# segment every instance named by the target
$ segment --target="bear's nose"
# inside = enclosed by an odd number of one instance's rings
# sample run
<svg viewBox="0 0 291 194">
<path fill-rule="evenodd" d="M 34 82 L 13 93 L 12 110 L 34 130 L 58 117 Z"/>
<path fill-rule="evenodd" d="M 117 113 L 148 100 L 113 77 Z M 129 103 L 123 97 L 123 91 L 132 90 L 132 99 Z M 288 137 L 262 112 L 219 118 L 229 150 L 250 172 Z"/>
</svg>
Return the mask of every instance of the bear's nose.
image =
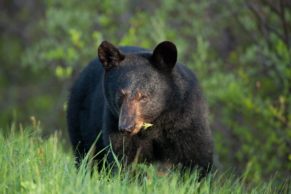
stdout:
<svg viewBox="0 0 291 194">
<path fill-rule="evenodd" d="M 130 132 L 128 133 L 132 132 L 133 128 L 134 130 L 135 125 L 134 124 L 124 123 L 119 126 L 119 130 L 122 132 Z"/>
</svg>

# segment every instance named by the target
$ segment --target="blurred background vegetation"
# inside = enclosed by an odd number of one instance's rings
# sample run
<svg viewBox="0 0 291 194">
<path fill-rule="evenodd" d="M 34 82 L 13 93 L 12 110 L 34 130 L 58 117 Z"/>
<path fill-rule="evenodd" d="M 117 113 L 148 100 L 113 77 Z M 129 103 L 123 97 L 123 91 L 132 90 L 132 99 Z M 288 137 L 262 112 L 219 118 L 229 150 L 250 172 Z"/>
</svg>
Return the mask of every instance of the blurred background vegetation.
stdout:
<svg viewBox="0 0 291 194">
<path fill-rule="evenodd" d="M 122 0 L 118 1 L 100 0 L 79 1 L 75 0 L 0 0 L 0 122 L 1 130 L 5 130 L 14 122 L 28 124 L 33 117 L 41 121 L 45 136 L 60 129 L 66 138 L 65 108 L 69 89 L 75 78 L 85 65 L 97 55 L 97 48 L 102 40 L 107 40 L 117 45 L 135 45 L 152 49 L 161 40 L 170 40 L 176 43 L 179 51 L 179 61 L 189 66 L 198 76 L 209 104 L 211 126 L 214 132 L 216 149 L 216 161 L 218 169 L 235 171 L 238 175 L 245 175 L 250 181 L 255 182 L 271 177 L 278 177 L 278 181 L 282 181 L 291 174 L 291 68 L 291 1 L 285 0 L 178 0 Z"/>
</svg>

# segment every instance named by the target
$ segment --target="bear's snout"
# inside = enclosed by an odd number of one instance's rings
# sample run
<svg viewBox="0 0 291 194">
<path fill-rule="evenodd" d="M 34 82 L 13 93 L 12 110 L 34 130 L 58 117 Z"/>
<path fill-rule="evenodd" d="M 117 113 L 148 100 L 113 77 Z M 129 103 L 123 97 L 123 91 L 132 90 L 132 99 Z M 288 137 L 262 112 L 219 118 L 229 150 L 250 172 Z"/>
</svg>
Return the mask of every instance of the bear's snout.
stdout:
<svg viewBox="0 0 291 194">
<path fill-rule="evenodd" d="M 137 134 L 141 129 L 143 124 L 143 120 L 141 117 L 140 111 L 140 107 L 139 103 L 135 100 L 133 100 L 125 99 L 121 107 L 120 113 L 119 116 L 119 121 L 118 125 L 119 131 L 123 132 L 127 132 L 133 135 Z"/>
</svg>

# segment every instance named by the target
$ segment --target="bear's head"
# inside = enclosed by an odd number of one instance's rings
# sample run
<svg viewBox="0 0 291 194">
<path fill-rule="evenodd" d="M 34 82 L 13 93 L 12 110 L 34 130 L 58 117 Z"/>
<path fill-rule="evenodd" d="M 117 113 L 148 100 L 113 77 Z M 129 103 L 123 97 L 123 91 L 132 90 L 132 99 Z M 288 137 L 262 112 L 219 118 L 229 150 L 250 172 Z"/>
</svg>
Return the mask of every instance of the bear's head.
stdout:
<svg viewBox="0 0 291 194">
<path fill-rule="evenodd" d="M 122 52 L 122 49 L 119 49 L 107 41 L 101 43 L 98 49 L 98 55 L 99 59 L 102 64 L 105 71 L 103 81 L 103 88 L 107 104 L 112 113 L 117 117 L 119 121 L 118 126 L 120 131 L 129 133 L 132 135 L 136 134 L 140 132 L 145 123 L 154 123 L 157 118 L 164 112 L 171 102 L 170 99 L 173 94 L 172 79 L 172 71 L 177 61 L 177 50 L 175 45 L 169 41 L 165 41 L 158 44 L 152 52 L 135 52 L 126 54 Z"/>
</svg>

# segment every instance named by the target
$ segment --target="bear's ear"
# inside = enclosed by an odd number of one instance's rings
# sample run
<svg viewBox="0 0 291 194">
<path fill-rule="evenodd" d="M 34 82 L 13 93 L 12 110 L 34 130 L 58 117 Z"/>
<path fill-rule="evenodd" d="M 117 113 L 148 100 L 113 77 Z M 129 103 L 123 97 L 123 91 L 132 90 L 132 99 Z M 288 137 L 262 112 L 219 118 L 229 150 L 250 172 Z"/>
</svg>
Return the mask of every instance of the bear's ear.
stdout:
<svg viewBox="0 0 291 194">
<path fill-rule="evenodd" d="M 101 63 L 102 63 L 105 70 L 108 71 L 116 66 L 126 57 L 119 51 L 120 50 L 110 43 L 106 41 L 103 41 L 100 45 L 98 49 L 98 56 Z"/>
<path fill-rule="evenodd" d="M 171 72 L 177 61 L 177 50 L 176 45 L 169 41 L 163 41 L 156 46 L 153 52 L 152 58 L 153 64 L 155 67 L 162 71 L 169 72 Z"/>
</svg>

